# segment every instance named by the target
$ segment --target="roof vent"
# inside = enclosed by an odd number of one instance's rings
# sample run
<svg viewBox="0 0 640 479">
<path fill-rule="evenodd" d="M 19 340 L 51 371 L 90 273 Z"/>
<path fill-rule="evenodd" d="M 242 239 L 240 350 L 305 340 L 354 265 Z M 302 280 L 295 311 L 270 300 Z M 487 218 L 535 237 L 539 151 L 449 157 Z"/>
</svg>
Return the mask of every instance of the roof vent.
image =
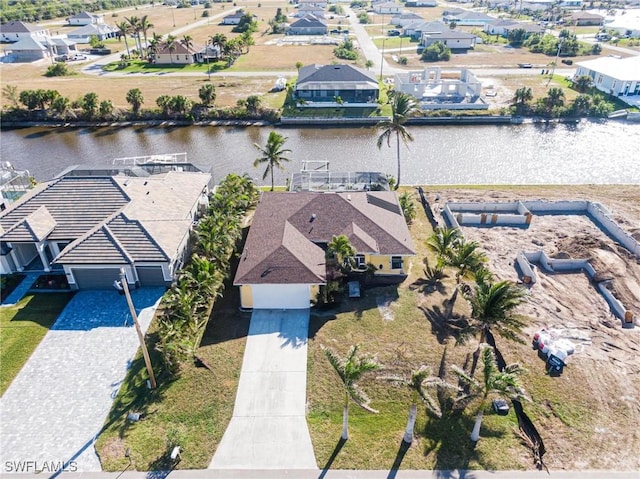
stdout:
<svg viewBox="0 0 640 479">
<path fill-rule="evenodd" d="M 350 201 L 352 200 L 350 199 L 352 199 L 350 194 L 347 194 L 347 200 Z"/>
<path fill-rule="evenodd" d="M 313 213 L 310 218 L 309 222 L 311 223 L 312 222 L 316 219 L 316 215 L 317 214 Z"/>
</svg>

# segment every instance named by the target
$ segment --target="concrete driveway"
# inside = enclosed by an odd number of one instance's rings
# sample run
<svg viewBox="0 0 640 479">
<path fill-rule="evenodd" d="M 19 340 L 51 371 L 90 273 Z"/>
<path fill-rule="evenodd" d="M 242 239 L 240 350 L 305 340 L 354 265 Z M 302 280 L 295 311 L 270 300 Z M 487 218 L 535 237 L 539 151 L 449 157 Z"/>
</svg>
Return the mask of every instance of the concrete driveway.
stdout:
<svg viewBox="0 0 640 479">
<path fill-rule="evenodd" d="M 70 471 L 100 471 L 101 467 L 93 446 L 96 437 L 103 425 L 130 363 L 140 345 L 124 296 L 112 291 L 81 291 L 74 296 L 0 399 L 0 473 L 17 472 L 53 472 L 63 469 Z M 142 329 L 146 331 L 165 288 L 157 287 L 132 291 L 132 298 L 137 310 Z"/>
<path fill-rule="evenodd" d="M 309 310 L 255 310 L 252 315 L 232 419 L 214 456 L 209 468 L 218 469 L 318 469 L 306 421 L 306 377 Z"/>
</svg>

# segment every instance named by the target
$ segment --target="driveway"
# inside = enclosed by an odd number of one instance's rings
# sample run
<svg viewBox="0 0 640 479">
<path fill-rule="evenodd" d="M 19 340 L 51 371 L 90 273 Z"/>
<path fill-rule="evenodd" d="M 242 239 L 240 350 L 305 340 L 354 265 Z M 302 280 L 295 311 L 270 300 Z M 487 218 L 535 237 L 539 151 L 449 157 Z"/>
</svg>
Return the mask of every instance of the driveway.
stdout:
<svg viewBox="0 0 640 479">
<path fill-rule="evenodd" d="M 309 310 L 255 310 L 252 315 L 232 419 L 210 464 L 209 469 L 318 469 L 315 458 L 306 420 L 306 377 Z"/>
<path fill-rule="evenodd" d="M 30 470 L 57 471 L 64 463 L 69 471 L 100 471 L 101 467 L 93 446 L 96 437 L 103 425 L 129 365 L 139 346 L 138 338 L 124 297 L 112 291 L 80 291 L 73 297 L 0 400 L 0 473 L 13 472 L 20 467 L 19 462 L 31 461 Z M 165 288 L 157 287 L 132 290 L 132 299 L 137 309 L 142 329 L 146 331 Z"/>
</svg>

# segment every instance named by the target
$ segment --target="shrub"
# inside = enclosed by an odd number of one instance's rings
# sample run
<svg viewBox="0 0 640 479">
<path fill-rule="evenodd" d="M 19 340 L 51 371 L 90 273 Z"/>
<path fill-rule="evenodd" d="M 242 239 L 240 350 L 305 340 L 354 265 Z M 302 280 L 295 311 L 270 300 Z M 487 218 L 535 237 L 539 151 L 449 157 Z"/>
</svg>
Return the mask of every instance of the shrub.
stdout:
<svg viewBox="0 0 640 479">
<path fill-rule="evenodd" d="M 62 76 L 66 76 L 71 74 L 70 70 L 66 64 L 61 62 L 58 62 L 48 67 L 47 72 L 46 70 L 45 76 L 49 77 Z"/>
<path fill-rule="evenodd" d="M 443 42 L 437 41 L 424 49 L 421 56 L 421 60 L 427 62 L 444 61 L 448 61 L 451 56 L 451 50 Z"/>
</svg>

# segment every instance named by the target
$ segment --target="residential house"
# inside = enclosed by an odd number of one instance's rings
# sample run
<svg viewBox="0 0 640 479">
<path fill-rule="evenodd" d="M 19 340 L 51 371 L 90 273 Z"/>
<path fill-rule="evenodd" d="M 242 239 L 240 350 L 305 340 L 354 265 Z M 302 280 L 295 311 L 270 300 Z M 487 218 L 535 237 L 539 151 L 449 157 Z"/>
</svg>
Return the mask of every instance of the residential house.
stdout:
<svg viewBox="0 0 640 479">
<path fill-rule="evenodd" d="M 160 64 L 192 64 L 197 62 L 202 58 L 206 63 L 206 58 L 201 55 L 203 49 L 201 48 L 192 46 L 188 48 L 180 42 L 176 41 L 171 47 L 165 42 L 159 44 L 153 56 L 153 63 Z"/>
<path fill-rule="evenodd" d="M 438 5 L 437 4 L 436 0 L 408 0 L 405 4 L 406 7 L 435 7 Z"/>
<path fill-rule="evenodd" d="M 611 18 L 607 17 L 605 20 L 605 25 L 608 30 L 615 30 L 621 35 L 627 35 L 631 38 L 640 38 L 640 9 L 626 9 L 623 13 Z"/>
<path fill-rule="evenodd" d="M 462 11 L 462 12 L 453 14 L 451 13 L 444 15 L 443 13 L 443 19 L 445 23 L 450 23 L 454 22 L 458 25 L 463 26 L 475 26 L 484 27 L 485 24 L 491 21 L 495 20 L 495 18 L 480 12 L 470 11 Z"/>
<path fill-rule="evenodd" d="M 422 33 L 420 44 L 424 47 L 428 47 L 436 42 L 443 42 L 452 52 L 463 53 L 475 47 L 476 37 L 475 35 L 454 29 L 455 30 L 446 30 L 442 32 L 432 33 L 434 32 Z"/>
<path fill-rule="evenodd" d="M 3 273 L 22 271 L 27 268 L 48 272 L 54 269 L 63 271 L 72 289 L 95 289 L 110 288 L 124 267 L 128 283 L 139 285 L 170 285 L 188 253 L 190 232 L 195 221 L 206 207 L 211 175 L 199 172 L 172 171 L 145 177 L 115 176 L 65 176 L 41 185 L 25 195 L 0 215 L 0 253 L 4 257 L 0 263 L 6 269 Z"/>
<path fill-rule="evenodd" d="M 383 3 L 379 3 L 374 6 L 373 9 L 376 14 L 398 14 L 402 13 L 403 9 L 402 5 L 398 4 L 394 2 L 385 2 Z"/>
<path fill-rule="evenodd" d="M 89 24 L 74 30 L 67 34 L 67 38 L 78 43 L 89 43 L 91 38 L 94 37 L 101 41 L 117 37 L 119 33 L 119 29 L 104 23 L 100 23 L 96 24 Z"/>
<path fill-rule="evenodd" d="M 481 97 L 482 86 L 480 82 L 471 71 L 465 68 L 451 68 L 429 67 L 421 71 L 412 71 L 395 74 L 394 90 L 404 92 L 418 99 L 422 108 L 426 110 L 445 109 L 454 110 L 487 109 L 488 105 Z"/>
<path fill-rule="evenodd" d="M 27 37 L 11 44 L 4 49 L 5 56 L 9 57 L 13 63 L 24 63 L 36 61 L 51 57 L 54 53 L 45 42 L 45 39 L 36 39 L 31 37 Z"/>
<path fill-rule="evenodd" d="M 407 276 L 407 259 L 416 253 L 395 191 L 379 192 L 321 193 L 311 192 L 263 193 L 256 209 L 233 284 L 240 287 L 241 308 L 251 309 L 277 308 L 306 309 L 317 296 L 319 286 L 327 283 L 328 279 L 325 251 L 333 236 L 346 235 L 357 253 L 354 259 L 356 268 L 365 271 L 369 267 L 373 269 L 377 278 L 398 282 Z"/>
<path fill-rule="evenodd" d="M 583 26 L 602 25 L 604 20 L 604 16 L 597 14 L 589 12 L 583 11 L 575 11 L 570 14 L 569 19 L 570 22 L 577 26 Z"/>
<path fill-rule="evenodd" d="M 245 13 L 242 9 L 240 9 L 233 12 L 223 17 L 222 22 L 220 22 L 224 25 L 238 25 L 240 22 L 240 20 Z"/>
<path fill-rule="evenodd" d="M 544 33 L 545 29 L 543 27 L 533 23 L 519 22 L 512 20 L 494 19 L 494 21 L 486 24 L 483 29 L 484 32 L 491 35 L 499 35 L 506 38 L 512 30 L 523 29 L 527 35 Z"/>
<path fill-rule="evenodd" d="M 324 8 L 309 4 L 307 5 L 302 5 L 299 7 L 294 15 L 295 17 L 302 18 L 308 16 L 313 16 L 320 19 L 324 18 L 325 14 Z"/>
<path fill-rule="evenodd" d="M 313 6 L 321 9 L 324 10 L 327 8 L 327 2 L 323 0 L 299 0 L 298 2 L 299 8 L 303 6 Z"/>
<path fill-rule="evenodd" d="M 58 37 L 51 37 L 46 39 L 43 43 L 46 47 L 47 45 L 55 55 L 68 55 L 73 54 L 77 52 L 76 42 L 73 41 L 66 38 Z"/>
<path fill-rule="evenodd" d="M 25 38 L 29 38 L 30 37 L 39 40 L 49 36 L 49 31 L 45 28 L 38 25 L 30 24 L 20 21 L 11 21 L 11 22 L 0 24 L 0 42 L 10 43 L 17 42 Z"/>
<path fill-rule="evenodd" d="M 398 14 L 391 16 L 390 24 L 397 26 L 402 27 L 410 23 L 418 21 L 424 21 L 423 17 L 415 13 L 411 12 L 405 12 Z"/>
<path fill-rule="evenodd" d="M 599 90 L 617 97 L 628 104 L 640 106 L 640 56 L 633 56 L 625 58 L 603 57 L 576 63 L 577 67 L 575 75 L 576 78 L 585 75 L 590 77 L 593 81 L 594 86 Z"/>
<path fill-rule="evenodd" d="M 285 32 L 288 35 L 326 35 L 328 30 L 326 23 L 324 20 L 310 14 L 309 16 L 301 18 L 288 26 Z"/>
<path fill-rule="evenodd" d="M 406 24 L 403 29 L 403 35 L 408 36 L 414 39 L 420 39 L 423 33 L 441 33 L 451 29 L 448 26 L 442 22 L 438 21 L 427 22 L 423 21 L 417 21 Z"/>
<path fill-rule="evenodd" d="M 72 26 L 83 26 L 93 24 L 104 23 L 104 16 L 99 14 L 95 14 L 85 11 L 70 17 L 67 20 L 68 24 Z"/>
<path fill-rule="evenodd" d="M 209 44 L 204 47 L 200 49 L 195 52 L 195 61 L 198 63 L 205 63 L 208 61 L 216 61 L 220 59 L 222 55 L 222 48 L 218 45 L 213 45 Z"/>
<path fill-rule="evenodd" d="M 303 101 L 309 106 L 325 105 L 329 103 L 339 103 L 345 107 L 376 103 L 379 96 L 379 86 L 375 74 L 348 64 L 326 65 L 319 65 L 313 64 L 305 66 L 300 69 L 294 92 L 294 97 Z"/>
</svg>

